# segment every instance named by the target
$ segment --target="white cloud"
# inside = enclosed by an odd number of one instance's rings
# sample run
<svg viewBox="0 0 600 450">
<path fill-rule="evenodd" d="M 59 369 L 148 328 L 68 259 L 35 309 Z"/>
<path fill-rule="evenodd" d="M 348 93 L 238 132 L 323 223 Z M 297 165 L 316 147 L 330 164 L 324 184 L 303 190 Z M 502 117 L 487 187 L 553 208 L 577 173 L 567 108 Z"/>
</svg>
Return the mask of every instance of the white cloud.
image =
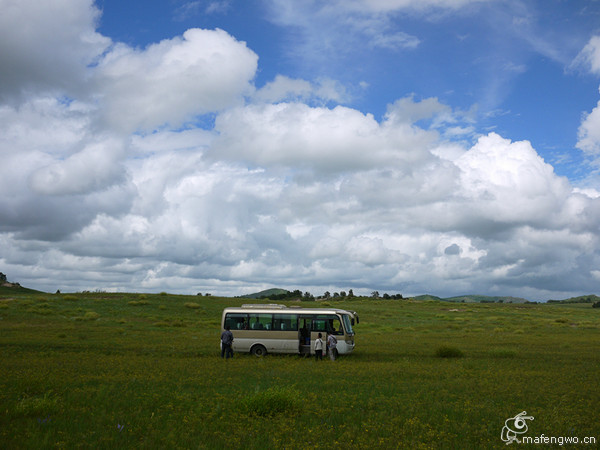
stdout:
<svg viewBox="0 0 600 450">
<path fill-rule="evenodd" d="M 343 0 L 338 2 L 338 6 L 344 7 L 350 9 L 365 11 L 382 12 L 391 12 L 405 10 L 428 10 L 433 8 L 446 9 L 459 9 L 471 4 L 488 2 L 494 0 L 348 0 Z"/>
<path fill-rule="evenodd" d="M 91 219 L 99 212 L 114 213 L 128 207 L 131 192 L 124 176 L 123 168 L 116 161 L 114 156 L 121 150 L 121 142 L 110 137 L 92 139 L 89 128 L 91 108 L 77 102 L 64 103 L 44 96 L 32 99 L 17 107 L 6 105 L 0 107 L 0 153 L 2 160 L 0 167 L 0 189 L 3 193 L 0 202 L 0 230 L 14 233 L 27 239 L 36 238 L 54 240 L 68 235 Z M 106 148 L 103 144 L 112 144 Z"/>
<path fill-rule="evenodd" d="M 273 81 L 267 83 L 254 94 L 253 99 L 258 102 L 275 103 L 283 101 L 299 101 L 311 103 L 324 103 L 331 102 L 341 103 L 349 99 L 345 89 L 339 82 L 329 79 L 320 79 L 313 83 L 300 79 L 294 79 L 281 75 L 277 75 Z"/>
<path fill-rule="evenodd" d="M 287 0 L 277 0 L 268 3 L 268 17 L 272 22 L 289 31 L 292 37 L 286 47 L 286 51 L 290 59 L 300 62 L 318 77 L 326 76 L 345 60 L 360 52 L 369 52 L 376 48 L 395 52 L 410 51 L 416 48 L 420 42 L 419 38 L 404 31 L 395 29 L 388 16 L 363 5 L 350 5 L 346 2 L 327 2 L 315 1 L 299 2 Z"/>
<path fill-rule="evenodd" d="M 386 116 L 387 121 L 395 123 L 414 123 L 426 119 L 431 119 L 435 117 L 445 117 L 450 118 L 451 112 L 449 107 L 440 103 L 437 98 L 428 98 L 415 103 L 414 95 L 412 95 L 398 100 L 388 106 Z"/>
<path fill-rule="evenodd" d="M 600 34 L 592 37 L 575 59 L 572 64 L 573 67 L 580 67 L 596 75 L 600 75 Z"/>
<path fill-rule="evenodd" d="M 0 80 L 0 100 L 20 101 L 30 93 L 50 92 L 54 93 L 61 92 L 73 96 L 83 93 L 85 81 L 89 71 L 89 65 L 94 63 L 111 43 L 109 39 L 96 32 L 95 27 L 100 14 L 92 0 L 59 0 L 48 2 L 41 2 L 34 0 L 0 0 Z"/>
<path fill-rule="evenodd" d="M 356 110 L 339 106 L 331 109 L 296 103 L 282 103 L 275 105 L 253 105 L 226 111 L 217 118 L 215 128 L 220 134 L 209 154 L 213 158 L 223 158 L 246 161 L 253 164 L 272 166 L 289 166 L 329 172 L 337 172 L 349 170 L 364 170 L 387 165 L 395 165 L 431 158 L 427 148 L 436 140 L 437 134 L 414 127 L 403 118 L 390 114 L 389 120 L 380 124 L 369 114 L 365 115 Z M 391 123 L 397 120 L 402 123 Z"/>
<path fill-rule="evenodd" d="M 598 156 L 600 153 L 600 100 L 597 105 L 591 112 L 584 115 L 578 131 L 578 138 L 577 147 L 593 157 L 598 165 Z M 577 67 L 581 67 L 596 75 L 600 75 L 600 36 L 593 36 L 582 50 L 574 61 L 572 65 Z"/>
<path fill-rule="evenodd" d="M 543 161 L 527 141 L 513 143 L 493 133 L 480 139 L 476 145 L 457 159 L 456 163 L 461 170 L 461 184 L 463 197 L 471 201 L 474 208 L 468 216 L 472 219 L 474 215 L 491 222 L 525 223 L 552 226 L 554 213 L 571 193 L 571 188 L 566 179 L 556 176 L 552 167 Z"/>
<path fill-rule="evenodd" d="M 597 105 L 590 113 L 585 115 L 579 128 L 578 133 L 578 138 L 577 147 L 585 152 L 590 154 L 597 158 L 600 153 L 600 100 Z"/>
<path fill-rule="evenodd" d="M 583 115 L 581 123 L 578 130 L 578 141 L 576 147 L 584 151 L 587 155 L 591 157 L 593 162 L 596 166 L 599 164 L 600 144 L 600 100 L 596 107 L 590 112 Z M 570 67 L 577 67 L 585 69 L 593 74 L 600 75 L 600 36 L 593 36 L 572 63 Z"/>
<path fill-rule="evenodd" d="M 114 138 L 108 138 L 95 142 L 89 143 L 81 150 L 65 159 L 41 168 L 32 173 L 30 180 L 32 191 L 48 195 L 67 194 L 83 194 L 93 192 L 123 181 L 125 177 L 125 173 L 119 163 L 124 151 L 124 143 Z"/>
<path fill-rule="evenodd" d="M 189 29 L 180 37 L 154 44 L 143 50 L 137 50 L 121 44 L 114 47 L 98 65 L 95 78 L 102 107 L 102 117 L 108 126 L 128 132 L 139 130 L 150 131 L 165 124 L 175 127 L 197 115 L 219 111 L 241 102 L 244 95 L 250 94 L 253 89 L 251 83 L 257 67 L 257 55 L 246 47 L 245 43 L 238 42 L 223 30 L 213 30 Z"/>
</svg>

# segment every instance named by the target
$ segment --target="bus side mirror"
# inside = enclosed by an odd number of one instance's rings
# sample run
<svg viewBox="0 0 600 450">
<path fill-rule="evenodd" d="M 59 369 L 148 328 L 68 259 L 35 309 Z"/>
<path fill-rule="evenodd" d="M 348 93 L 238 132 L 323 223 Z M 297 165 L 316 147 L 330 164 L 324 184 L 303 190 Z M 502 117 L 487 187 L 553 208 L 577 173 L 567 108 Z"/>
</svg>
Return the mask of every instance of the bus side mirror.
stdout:
<svg viewBox="0 0 600 450">
<path fill-rule="evenodd" d="M 351 325 L 354 326 L 355 322 L 354 318 L 352 318 L 351 321 Z"/>
</svg>

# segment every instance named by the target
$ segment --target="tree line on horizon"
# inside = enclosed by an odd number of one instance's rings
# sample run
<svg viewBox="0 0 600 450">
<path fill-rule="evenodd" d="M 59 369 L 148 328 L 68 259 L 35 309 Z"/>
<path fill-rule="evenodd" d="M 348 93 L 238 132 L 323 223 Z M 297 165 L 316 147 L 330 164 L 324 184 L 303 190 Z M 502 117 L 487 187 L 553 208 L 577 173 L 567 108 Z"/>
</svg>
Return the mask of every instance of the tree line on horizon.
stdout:
<svg viewBox="0 0 600 450">
<path fill-rule="evenodd" d="M 276 301 L 279 300 L 290 300 L 313 301 L 317 299 L 343 299 L 356 297 L 352 289 L 350 289 L 346 294 L 346 291 L 334 292 L 333 294 L 327 291 L 320 297 L 316 297 L 308 291 L 304 292 L 297 289 L 293 291 L 288 291 L 277 294 L 269 294 L 258 297 L 259 299 Z M 370 296 L 370 298 L 377 299 L 383 299 L 387 300 L 396 299 L 403 299 L 402 294 L 393 294 L 391 295 L 387 293 L 380 295 L 379 291 L 373 291 Z"/>
</svg>

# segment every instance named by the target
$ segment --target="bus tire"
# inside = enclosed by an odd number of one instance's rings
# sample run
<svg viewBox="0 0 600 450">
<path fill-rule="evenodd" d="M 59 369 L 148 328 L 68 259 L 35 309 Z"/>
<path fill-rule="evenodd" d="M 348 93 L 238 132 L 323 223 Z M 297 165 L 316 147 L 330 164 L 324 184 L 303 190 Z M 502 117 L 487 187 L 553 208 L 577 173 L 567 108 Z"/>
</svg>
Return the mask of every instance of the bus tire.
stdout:
<svg viewBox="0 0 600 450">
<path fill-rule="evenodd" d="M 251 353 L 256 356 L 258 357 L 262 357 L 266 355 L 267 354 L 267 350 L 266 349 L 263 345 L 259 344 L 255 345 L 251 348 Z"/>
</svg>

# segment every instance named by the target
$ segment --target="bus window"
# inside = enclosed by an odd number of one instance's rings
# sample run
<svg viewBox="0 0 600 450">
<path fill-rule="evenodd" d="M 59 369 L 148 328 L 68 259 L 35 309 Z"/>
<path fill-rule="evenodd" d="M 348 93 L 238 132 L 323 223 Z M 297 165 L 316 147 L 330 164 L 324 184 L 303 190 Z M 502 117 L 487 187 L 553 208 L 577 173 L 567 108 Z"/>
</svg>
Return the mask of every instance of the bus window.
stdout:
<svg viewBox="0 0 600 450">
<path fill-rule="evenodd" d="M 338 316 L 330 316 L 328 323 L 328 328 L 327 332 L 331 334 L 338 335 L 343 335 L 344 333 L 341 323 L 341 322 Z"/>
<path fill-rule="evenodd" d="M 298 331 L 298 318 L 296 315 L 284 314 L 273 314 L 273 331 Z"/>
<path fill-rule="evenodd" d="M 272 330 L 272 319 L 273 315 L 268 313 L 264 314 L 253 314 L 249 314 L 250 324 L 250 330 Z"/>
<path fill-rule="evenodd" d="M 231 330 L 239 330 L 248 329 L 248 318 L 247 314 L 233 313 L 227 313 L 225 321 L 225 326 L 229 326 Z"/>
<path fill-rule="evenodd" d="M 312 326 L 312 331 L 317 331 L 324 332 L 328 334 L 343 335 L 343 329 L 339 317 L 334 315 L 318 315 L 313 319 Z"/>
</svg>

